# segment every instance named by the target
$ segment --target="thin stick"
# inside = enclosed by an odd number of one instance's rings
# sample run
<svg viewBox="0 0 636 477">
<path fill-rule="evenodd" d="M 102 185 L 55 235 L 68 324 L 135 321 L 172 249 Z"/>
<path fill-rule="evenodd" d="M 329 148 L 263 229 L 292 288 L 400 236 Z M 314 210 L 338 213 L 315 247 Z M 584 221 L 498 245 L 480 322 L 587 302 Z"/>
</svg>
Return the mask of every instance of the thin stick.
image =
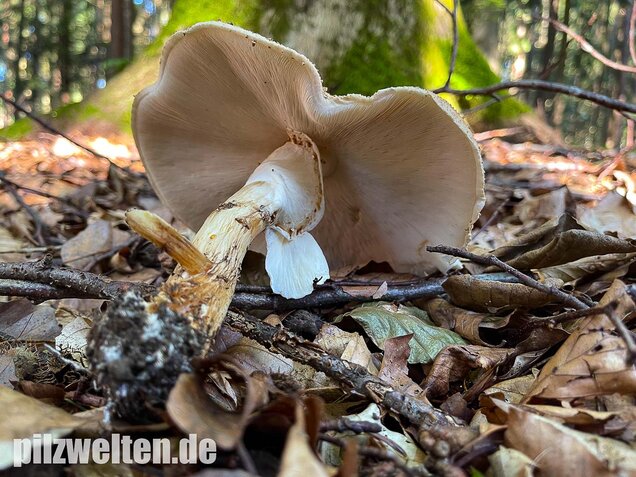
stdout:
<svg viewBox="0 0 636 477">
<path fill-rule="evenodd" d="M 490 96 L 496 92 L 513 88 L 523 89 L 540 90 L 564 94 L 586 100 L 607 108 L 623 112 L 636 113 L 636 104 L 624 102 L 607 96 L 565 84 L 540 80 L 519 80 L 515 81 L 505 81 L 481 88 L 475 88 L 463 90 L 458 90 L 448 87 L 439 88 L 433 91 L 435 93 L 447 93 L 459 96 L 476 95 Z"/>
<path fill-rule="evenodd" d="M 131 290 L 138 290 L 141 295 L 146 297 L 156 293 L 157 287 L 140 282 L 113 281 L 96 274 L 75 269 L 52 266 L 46 258 L 38 262 L 0 263 L 0 296 L 22 296 L 35 299 L 76 298 L 91 298 L 112 300 Z M 444 293 L 442 286 L 444 278 L 437 279 L 421 279 L 413 282 L 388 284 L 386 292 L 376 300 L 369 294 L 355 294 L 353 286 L 346 291 L 337 282 L 328 284 L 317 289 L 308 296 L 298 299 L 288 299 L 273 293 L 267 288 L 238 284 L 230 306 L 244 310 L 257 309 L 281 311 L 314 308 L 327 308 L 349 303 L 361 303 L 381 300 L 386 301 L 406 301 L 437 296 Z M 511 282 L 517 282 L 516 278 L 510 275 L 496 274 L 483 274 L 476 277 L 485 280 Z M 361 283 L 359 288 L 367 288 L 369 284 Z"/>
<path fill-rule="evenodd" d="M 597 50 L 582 36 L 563 23 L 553 18 L 545 17 L 541 17 L 541 20 L 546 21 L 553 25 L 555 29 L 564 33 L 575 41 L 580 45 L 582 50 L 590 54 L 594 58 L 603 64 L 614 70 L 631 73 L 636 73 L 636 67 L 623 64 L 609 59 Z"/>
<path fill-rule="evenodd" d="M 458 35 L 458 31 L 457 12 L 458 8 L 459 0 L 453 0 L 453 6 L 452 11 L 446 7 L 442 4 L 450 15 L 452 20 L 453 36 L 453 40 L 451 56 L 449 66 L 449 70 L 447 78 L 445 83 L 443 87 L 446 88 L 450 86 L 451 79 L 455 69 L 458 52 L 459 40 Z"/>
<path fill-rule="evenodd" d="M 358 446 L 357 450 L 359 455 L 379 460 L 391 462 L 398 469 L 407 476 L 425 476 L 429 474 L 416 469 L 409 467 L 403 463 L 395 456 L 381 449 L 368 446 Z M 346 443 L 343 439 L 322 433 L 317 436 L 319 440 L 335 445 L 341 448 L 345 447 Z"/>
<path fill-rule="evenodd" d="M 517 278 L 519 282 L 551 296 L 568 306 L 578 309 L 586 309 L 590 307 L 575 297 L 566 293 L 555 287 L 543 284 L 523 273 L 492 255 L 483 256 L 474 254 L 460 248 L 439 245 L 426 247 L 429 252 L 439 253 L 467 259 L 475 263 L 490 266 L 495 266 Z"/>
<path fill-rule="evenodd" d="M 430 453 L 429 459 L 442 467 L 448 466 L 447 457 L 474 437 L 473 433 L 460 421 L 427 403 L 396 390 L 384 381 L 372 375 L 362 366 L 342 360 L 326 352 L 311 342 L 302 339 L 283 328 L 275 327 L 248 315 L 231 311 L 226 315 L 225 324 L 234 330 L 258 342 L 262 345 L 300 363 L 308 365 L 337 381 L 356 395 L 363 396 L 410 421 L 418 427 L 421 435 L 426 435 L 428 439 L 420 439 L 421 446 Z M 446 447 L 446 452 L 439 452 Z M 439 442 L 446 443 L 440 447 Z"/>
</svg>

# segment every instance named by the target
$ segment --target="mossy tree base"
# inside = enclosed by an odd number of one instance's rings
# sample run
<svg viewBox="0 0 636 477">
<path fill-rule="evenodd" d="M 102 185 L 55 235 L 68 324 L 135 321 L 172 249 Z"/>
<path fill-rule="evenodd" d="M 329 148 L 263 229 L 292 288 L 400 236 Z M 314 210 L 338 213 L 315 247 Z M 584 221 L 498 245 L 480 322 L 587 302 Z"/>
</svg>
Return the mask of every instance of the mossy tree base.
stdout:
<svg viewBox="0 0 636 477">
<path fill-rule="evenodd" d="M 452 24 L 450 16 L 435 0 L 205 0 L 194 2 L 175 0 L 170 20 L 154 43 L 136 60 L 108 83 L 107 87 L 79 105 L 63 108 L 75 114 L 75 125 L 83 122 L 108 124 L 122 132 L 130 132 L 130 113 L 134 95 L 157 78 L 161 48 L 167 37 L 179 30 L 201 21 L 222 20 L 263 34 L 302 52 L 316 64 L 329 91 L 334 94 L 359 93 L 369 95 L 382 88 L 393 86 L 413 85 L 432 89 L 443 86 L 448 74 L 452 45 Z M 498 82 L 498 78 L 470 36 L 461 12 L 458 17 L 459 49 L 451 86 L 457 89 L 475 88 Z M 514 99 L 495 104 L 467 118 L 471 123 L 486 126 L 501 125 L 529 109 Z M 447 99 L 459 110 L 469 109 L 489 99 L 481 97 L 459 99 L 448 95 Z M 27 123 L 14 126 L 13 136 L 30 131 Z M 442 0 L 451 8 L 453 0 Z"/>
</svg>

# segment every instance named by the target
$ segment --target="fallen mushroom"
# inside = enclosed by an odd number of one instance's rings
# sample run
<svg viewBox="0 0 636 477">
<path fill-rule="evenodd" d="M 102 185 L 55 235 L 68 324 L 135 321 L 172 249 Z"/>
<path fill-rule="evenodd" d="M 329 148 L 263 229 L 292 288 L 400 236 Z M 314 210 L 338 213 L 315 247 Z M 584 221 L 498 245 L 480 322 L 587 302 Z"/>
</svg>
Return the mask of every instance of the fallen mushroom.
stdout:
<svg viewBox="0 0 636 477">
<path fill-rule="evenodd" d="M 466 124 L 446 102 L 428 91 L 411 87 L 388 88 L 368 97 L 353 95 L 337 97 L 325 93 L 315 67 L 302 55 L 251 32 L 218 22 L 200 24 L 176 34 L 165 44 L 159 81 L 137 95 L 133 108 L 133 134 L 151 181 L 164 204 L 198 233 L 191 244 L 168 224 L 147 211 L 128 211 L 127 222 L 137 232 L 166 250 L 180 265 L 149 303 L 139 295 L 127 294 L 92 327 L 87 353 L 98 383 L 109 395 L 109 409 L 136 421 L 150 408 L 161 406 L 180 373 L 190 370 L 192 357 L 205 354 L 225 316 L 239 276 L 241 262 L 249 247 L 264 250 L 257 237 L 264 235 L 267 246 L 266 267 L 274 291 L 288 298 L 304 296 L 329 277 L 329 267 L 387 260 L 395 270 L 422 273 L 434 267 L 445 271 L 453 259 L 426 252 L 427 243 L 463 246 L 484 202 L 483 172 L 478 149 Z"/>
<path fill-rule="evenodd" d="M 446 101 L 427 91 L 412 87 L 386 88 L 369 97 L 357 95 L 332 96 L 324 91 L 318 72 L 307 57 L 250 31 L 219 22 L 200 23 L 171 37 L 164 48 L 160 79 L 137 96 L 133 108 L 133 129 L 136 142 L 154 189 L 175 215 L 196 231 L 194 244 L 212 262 L 205 279 L 216 284 L 207 311 L 211 331 L 219 326 L 227 310 L 239 275 L 241 261 L 249 246 L 264 252 L 262 241 L 254 241 L 264 230 L 267 247 L 266 266 L 273 291 L 289 298 L 301 298 L 329 277 L 329 268 L 387 260 L 395 270 L 422 274 L 436 268 L 446 271 L 454 259 L 426 252 L 426 244 L 463 246 L 484 202 L 482 166 L 478 148 L 467 125 Z"/>
</svg>

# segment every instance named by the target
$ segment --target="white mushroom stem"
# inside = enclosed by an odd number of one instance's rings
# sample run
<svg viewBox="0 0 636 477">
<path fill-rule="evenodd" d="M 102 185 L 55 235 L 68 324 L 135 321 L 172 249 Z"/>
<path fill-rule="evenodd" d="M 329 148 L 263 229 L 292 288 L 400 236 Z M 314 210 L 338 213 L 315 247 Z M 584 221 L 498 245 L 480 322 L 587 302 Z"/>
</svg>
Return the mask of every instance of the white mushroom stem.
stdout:
<svg viewBox="0 0 636 477">
<path fill-rule="evenodd" d="M 209 263 L 206 272 L 193 275 L 187 272 L 190 267 L 179 268 L 163 287 L 175 309 L 194 317 L 203 317 L 203 329 L 208 337 L 213 337 L 225 317 L 239 277 L 241 263 L 253 239 L 267 229 L 268 254 L 266 264 L 273 290 L 289 297 L 298 297 L 311 292 L 314 282 L 324 282 L 328 277 L 328 267 L 321 249 L 308 233 L 322 218 L 324 203 L 319 153 L 310 138 L 298 133 L 292 133 L 288 142 L 276 150 L 257 168 L 244 186 L 210 214 L 195 236 L 193 245 L 206 256 Z M 134 227 L 137 232 L 152 241 L 158 234 Z M 173 256 L 178 262 L 180 257 Z"/>
</svg>

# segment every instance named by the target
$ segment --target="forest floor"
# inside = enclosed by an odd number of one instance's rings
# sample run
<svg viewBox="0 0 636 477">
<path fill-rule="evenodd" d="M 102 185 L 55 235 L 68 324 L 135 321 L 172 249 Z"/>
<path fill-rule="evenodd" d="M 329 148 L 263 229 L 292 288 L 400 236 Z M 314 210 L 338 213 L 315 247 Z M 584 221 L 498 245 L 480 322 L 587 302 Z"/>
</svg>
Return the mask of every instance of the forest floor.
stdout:
<svg viewBox="0 0 636 477">
<path fill-rule="evenodd" d="M 55 135 L 41 133 L 30 140 L 0 143 L 0 295 L 7 296 L 0 304 L 0 403 L 3 413 L 0 440 L 5 451 L 13 438 L 42 433 L 103 437 L 115 432 L 175 439 L 193 433 L 216 440 L 219 452 L 213 467 L 112 464 L 98 469 L 101 476 L 156 475 L 378 475 L 534 475 L 636 475 L 636 347 L 632 330 L 636 323 L 636 159 L 628 154 L 586 153 L 532 143 L 512 144 L 488 134 L 478 135 L 485 159 L 487 202 L 467 249 L 445 251 L 463 257 L 464 268 L 447 276 L 419 277 L 393 273 L 386 264 L 369 263 L 365 268 L 334 271 L 332 280 L 315 291 L 316 300 L 257 308 L 253 300 L 270 298 L 261 256 L 247 255 L 233 320 L 224 327 L 214 349 L 222 358 L 197 364 L 174 385 L 166 406 L 141 422 L 117 420 L 90 372 L 86 350 L 92 324 L 103 317 L 112 293 L 105 289 L 110 282 L 124 290 L 129 282 L 143 282 L 153 289 L 168 278 L 175 264 L 166 254 L 132 232 L 124 221 L 124 212 L 132 206 L 152 211 L 190 237 L 153 195 L 133 145 L 126 138 L 78 136 L 74 138 L 113 160 L 114 166 Z M 97 475 L 90 465 L 68 467 L 70 475 Z M 12 453 L 0 452 L 0 470 L 12 466 Z M 52 465 L 49 475 L 61 475 L 65 467 Z M 513 269 L 503 273 L 500 260 Z"/>
</svg>

